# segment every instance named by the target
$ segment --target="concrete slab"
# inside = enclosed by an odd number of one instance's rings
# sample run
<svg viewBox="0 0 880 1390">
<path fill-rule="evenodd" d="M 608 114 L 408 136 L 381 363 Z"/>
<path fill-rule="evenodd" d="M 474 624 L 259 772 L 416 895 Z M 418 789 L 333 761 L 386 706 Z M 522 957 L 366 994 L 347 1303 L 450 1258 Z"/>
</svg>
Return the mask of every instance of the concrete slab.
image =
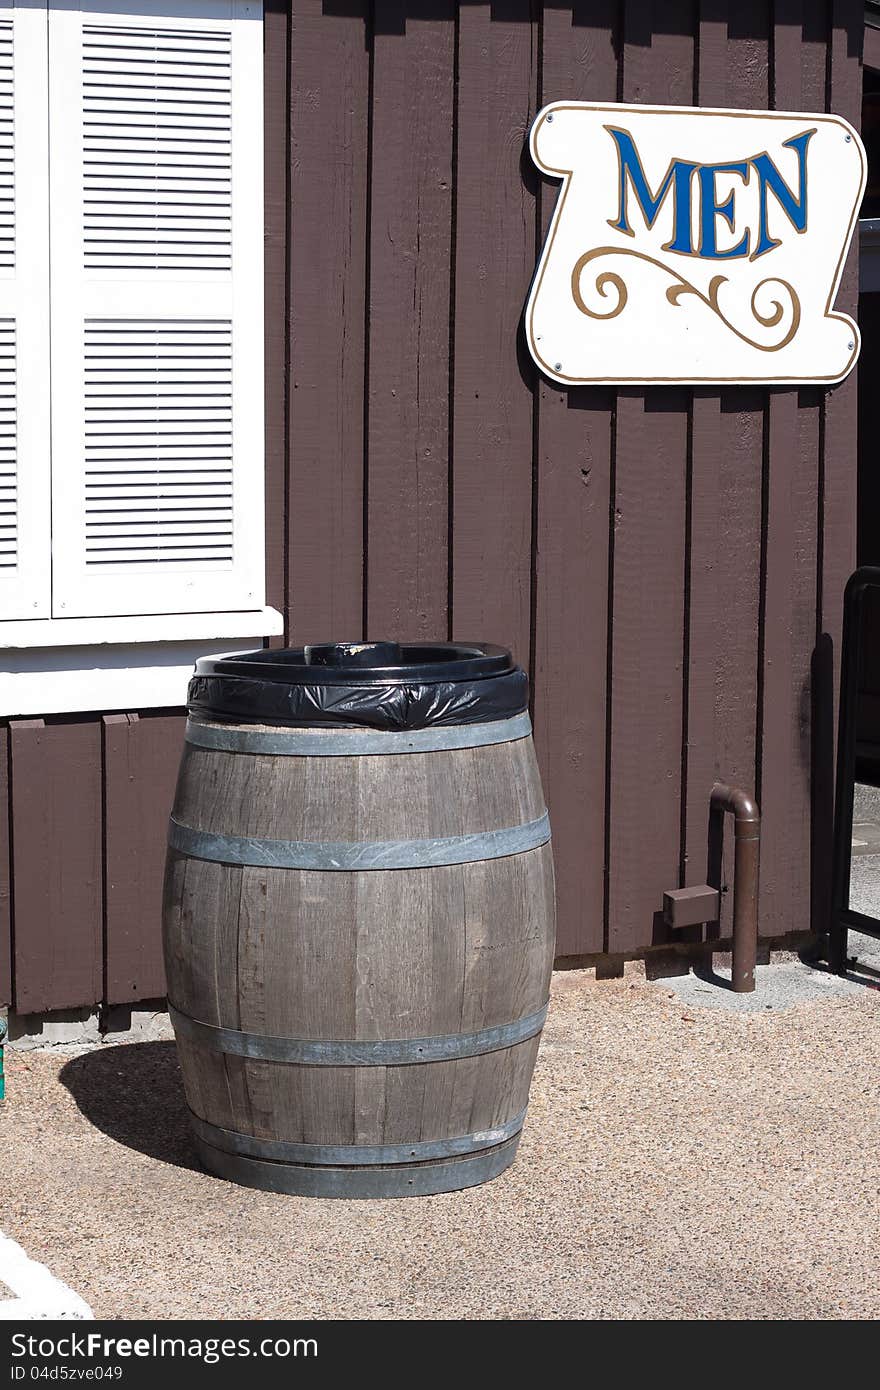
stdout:
<svg viewBox="0 0 880 1390">
<path fill-rule="evenodd" d="M 862 821 L 880 824 L 880 788 L 866 784 L 856 783 L 854 787 L 853 807 L 854 821 Z"/>
<path fill-rule="evenodd" d="M 96 1010 L 82 1008 L 54 1012 L 46 1015 L 32 1014 L 20 1014 L 10 1011 L 8 1015 L 8 1048 L 24 1051 L 60 1046 L 90 1046 L 100 1043 L 99 1017 Z"/>
<path fill-rule="evenodd" d="M 18 1014 L 13 1011 L 8 1012 L 9 1047 L 19 1051 L 41 1050 L 57 1046 L 66 1050 L 91 1048 L 129 1042 L 173 1040 L 173 1032 L 165 1001 L 142 1001 L 141 1006 L 114 1006 L 104 1010 L 74 1009 L 41 1014 Z"/>
<path fill-rule="evenodd" d="M 865 852 L 861 854 L 853 854 L 851 866 L 849 905 L 851 909 L 880 921 L 880 853 Z"/>
<path fill-rule="evenodd" d="M 849 902 L 850 908 L 880 921 L 880 788 L 857 784 L 854 790 L 852 848 Z"/>
<path fill-rule="evenodd" d="M 730 987 L 731 969 L 696 967 L 691 973 L 654 982 L 655 987 L 667 989 L 684 1003 L 698 1007 L 748 1013 L 791 1008 L 823 999 L 854 997 L 866 989 L 880 989 L 880 941 L 851 930 L 849 934 L 849 956 L 857 961 L 844 977 L 831 974 L 825 965 L 808 962 L 790 954 L 774 960 L 771 964 L 758 966 L 756 970 L 756 990 L 750 994 L 735 994 Z"/>
</svg>

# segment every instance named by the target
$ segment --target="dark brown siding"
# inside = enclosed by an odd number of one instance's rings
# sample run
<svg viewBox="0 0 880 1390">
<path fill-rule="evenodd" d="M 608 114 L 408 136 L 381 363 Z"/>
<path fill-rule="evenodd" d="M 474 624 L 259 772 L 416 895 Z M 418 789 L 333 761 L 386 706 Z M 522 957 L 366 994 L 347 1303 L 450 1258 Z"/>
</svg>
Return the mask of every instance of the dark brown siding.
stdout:
<svg viewBox="0 0 880 1390">
<path fill-rule="evenodd" d="M 605 950 L 606 710 L 608 691 L 608 571 L 616 402 L 613 390 L 581 387 L 567 392 L 539 378 L 536 408 L 538 426 L 535 603 L 533 674 L 535 735 L 549 803 L 568 810 L 554 818 L 554 841 L 557 863 L 569 867 L 557 876 L 560 953 L 593 953 Z M 620 5 L 614 0 L 599 4 L 584 0 L 572 7 L 546 8 L 542 29 L 542 79 L 547 101 L 565 95 L 581 100 L 617 100 Z M 542 240 L 552 214 L 557 189 L 548 182 L 539 187 Z"/>
<path fill-rule="evenodd" d="M 287 319 L 289 323 L 288 440 L 288 614 L 290 639 L 296 642 L 320 641 L 329 633 L 360 635 L 363 621 L 366 309 L 370 48 L 367 28 L 370 0 L 325 5 L 324 0 L 292 0 L 289 91 L 290 188 Z M 280 302 L 274 307 L 279 317 L 286 307 Z"/>
<path fill-rule="evenodd" d="M 11 860 L 9 798 L 9 728 L 3 728 L 0 732 L 0 1008 L 12 998 L 12 963 Z"/>
<path fill-rule="evenodd" d="M 483 638 L 508 644 L 532 671 L 535 736 L 554 825 L 561 956 L 617 955 L 669 944 L 660 915 L 663 890 L 708 877 L 708 793 L 719 776 L 758 793 L 765 821 L 760 930 L 772 938 L 820 923 L 827 904 L 834 690 L 843 584 L 855 561 L 856 382 L 832 390 L 561 389 L 539 378 L 523 348 L 520 314 L 558 186 L 535 175 L 524 145 L 536 109 L 557 98 L 836 111 L 859 121 L 862 6 L 855 0 L 657 0 L 507 0 L 503 5 L 431 0 L 268 0 L 266 19 L 267 553 L 270 601 L 285 610 L 290 641 L 364 636 Z M 176 716 L 80 718 L 11 725 L 14 988 L 19 1009 L 75 1006 L 99 999 L 130 1002 L 162 989 L 154 896 L 180 727 Z M 7 998 L 4 877 L 8 856 L 0 843 L 0 998 Z M 856 310 L 855 250 L 837 304 Z M 730 895 L 725 895 L 720 936 L 729 932 Z"/>
<path fill-rule="evenodd" d="M 371 632 L 391 631 L 410 641 L 445 634 L 447 619 L 448 465 L 450 434 L 449 393 L 449 334 L 453 167 L 455 23 L 453 0 L 442 0 L 429 7 L 432 18 L 406 25 L 406 0 L 376 0 L 371 134 L 368 411 L 366 589 L 366 623 Z"/>
<path fill-rule="evenodd" d="M 105 912 L 104 999 L 111 1004 L 158 998 L 165 993 L 164 971 L 155 943 L 160 916 L 164 865 L 164 836 L 156 831 L 166 823 L 172 804 L 184 724 L 181 715 L 108 715 L 103 718 L 104 786 L 104 878 Z"/>
<path fill-rule="evenodd" d="M 19 1013 L 31 1013 L 98 1001 L 102 992 L 102 770 L 100 721 L 89 719 L 46 724 L 41 720 L 16 720 L 11 723 L 11 781 L 15 918 L 14 925 L 14 998 Z"/>
<path fill-rule="evenodd" d="M 819 737 L 813 758 L 817 785 L 815 841 L 819 849 L 831 836 L 833 779 L 830 769 L 836 726 L 831 690 L 839 690 L 842 613 L 840 594 L 856 562 L 857 471 L 851 463 L 857 452 L 858 398 L 857 375 L 854 371 L 842 385 L 826 396 L 823 419 L 819 527 L 821 540 L 817 608 L 819 637 L 816 673 L 819 700 L 814 699 Z M 851 0 L 834 0 L 831 6 L 833 23 L 827 66 L 827 99 L 831 108 L 858 126 L 861 115 L 860 36 Z M 854 315 L 858 308 L 858 238 L 850 250 L 837 300 L 838 307 Z M 827 857 L 819 852 L 814 859 L 814 910 L 818 908 L 822 924 L 827 921 L 830 908 L 830 870 Z"/>
<path fill-rule="evenodd" d="M 290 154 L 288 109 L 289 25 L 288 0 L 264 0 L 265 133 L 264 138 L 265 194 L 265 386 L 266 440 L 266 602 L 284 613 L 287 608 L 287 465 L 288 337 L 286 315 L 277 308 L 287 303 L 287 230 L 290 180 L 288 175 Z"/>
<path fill-rule="evenodd" d="M 688 477 L 685 663 L 686 685 L 682 876 L 684 886 L 708 880 L 706 791 L 718 777 L 754 790 L 756 786 L 756 749 L 758 674 L 757 639 L 760 623 L 760 580 L 762 545 L 762 480 L 764 445 L 764 395 L 758 390 L 713 391 L 700 388 L 693 391 L 691 444 Z M 761 7 L 728 22 L 728 7 L 703 3 L 700 8 L 697 59 L 697 95 L 699 103 L 723 108 L 767 105 L 767 32 Z M 729 895 L 722 900 L 721 935 L 730 934 L 732 904 Z M 729 873 L 732 839 L 730 827 L 725 827 L 724 866 Z"/>
<path fill-rule="evenodd" d="M 519 319 L 536 258 L 535 180 L 523 157 L 523 143 L 537 106 L 538 30 L 528 0 L 511 0 L 503 7 L 459 5 L 453 433 L 451 564 L 451 626 L 454 637 L 494 639 L 512 648 L 519 662 L 529 665 L 532 556 L 534 370 L 520 353 Z"/>
</svg>

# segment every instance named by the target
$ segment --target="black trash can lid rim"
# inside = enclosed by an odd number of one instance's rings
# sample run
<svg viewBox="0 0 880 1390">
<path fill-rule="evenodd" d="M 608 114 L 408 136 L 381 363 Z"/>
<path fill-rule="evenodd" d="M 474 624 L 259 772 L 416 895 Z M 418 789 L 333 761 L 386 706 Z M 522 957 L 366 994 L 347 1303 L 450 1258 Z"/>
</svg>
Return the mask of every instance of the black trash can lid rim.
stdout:
<svg viewBox="0 0 880 1390">
<path fill-rule="evenodd" d="M 278 684 L 341 685 L 366 685 L 425 684 L 480 680 L 506 674 L 516 669 L 510 651 L 494 644 L 473 642 L 401 643 L 379 641 L 330 643 L 283 649 L 266 649 L 199 658 L 196 664 L 196 675 L 236 677 Z"/>
</svg>

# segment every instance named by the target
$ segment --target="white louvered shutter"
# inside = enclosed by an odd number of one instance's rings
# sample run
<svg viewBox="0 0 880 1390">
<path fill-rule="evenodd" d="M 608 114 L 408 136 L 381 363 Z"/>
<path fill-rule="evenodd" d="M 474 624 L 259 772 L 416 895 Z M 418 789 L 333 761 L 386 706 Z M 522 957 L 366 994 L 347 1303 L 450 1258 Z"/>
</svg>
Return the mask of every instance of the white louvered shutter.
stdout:
<svg viewBox="0 0 880 1390">
<path fill-rule="evenodd" d="M 259 607 L 263 601 L 263 288 L 262 7 L 239 0 L 176 0 L 79 4 L 67 0 L 49 15 L 51 179 L 53 610 L 57 617 L 235 610 Z"/>
<path fill-rule="evenodd" d="M 47 55 L 47 11 L 43 6 L 0 0 L 0 620 L 49 617 L 50 609 L 49 380 L 49 323 Z"/>
</svg>

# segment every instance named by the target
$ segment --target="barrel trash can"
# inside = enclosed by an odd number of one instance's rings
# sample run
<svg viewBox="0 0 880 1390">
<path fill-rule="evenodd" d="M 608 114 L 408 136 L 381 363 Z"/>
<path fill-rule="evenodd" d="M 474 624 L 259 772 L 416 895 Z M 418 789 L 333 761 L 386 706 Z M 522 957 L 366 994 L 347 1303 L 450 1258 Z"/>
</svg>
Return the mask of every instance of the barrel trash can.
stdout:
<svg viewBox="0 0 880 1390">
<path fill-rule="evenodd" d="M 210 1173 L 269 1191 L 328 1197 L 387 1197 L 439 1193 L 482 1183 L 499 1175 L 515 1158 L 547 1004 L 556 933 L 550 829 L 527 714 L 527 678 L 505 649 L 486 644 L 331 643 L 202 659 L 190 684 L 186 736 L 169 833 L 163 923 L 169 1003 L 197 1152 Z"/>
</svg>

